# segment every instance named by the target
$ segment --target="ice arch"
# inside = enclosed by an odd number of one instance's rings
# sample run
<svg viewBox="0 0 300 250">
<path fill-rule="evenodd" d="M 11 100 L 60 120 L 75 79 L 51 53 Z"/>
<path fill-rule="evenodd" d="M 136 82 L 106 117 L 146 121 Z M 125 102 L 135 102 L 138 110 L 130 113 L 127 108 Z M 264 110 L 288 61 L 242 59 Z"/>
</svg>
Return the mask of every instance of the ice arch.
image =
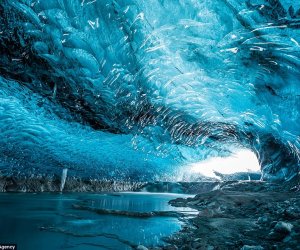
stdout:
<svg viewBox="0 0 300 250">
<path fill-rule="evenodd" d="M 256 152 L 265 178 L 275 180 L 288 180 L 299 173 L 299 116 L 300 98 L 299 85 L 300 17 L 299 4 L 292 1 L 266 0 L 250 1 L 221 0 L 217 1 L 171 0 L 103 0 L 99 1 L 47 0 L 5 0 L 0 2 L 0 36 L 1 50 L 0 71 L 1 75 L 0 100 L 0 164 L 3 172 L 20 174 L 54 172 L 63 168 L 68 168 L 81 175 L 96 175 L 114 178 L 168 178 L 178 167 L 214 156 L 226 156 L 238 148 L 248 148 Z"/>
</svg>

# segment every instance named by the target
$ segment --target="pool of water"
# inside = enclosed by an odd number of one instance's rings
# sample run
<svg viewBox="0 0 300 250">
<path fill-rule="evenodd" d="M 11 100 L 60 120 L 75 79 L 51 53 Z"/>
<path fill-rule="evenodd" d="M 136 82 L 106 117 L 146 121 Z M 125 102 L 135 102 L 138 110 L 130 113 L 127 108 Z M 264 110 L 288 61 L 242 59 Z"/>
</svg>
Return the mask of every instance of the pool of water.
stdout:
<svg viewBox="0 0 300 250">
<path fill-rule="evenodd" d="M 45 250 L 52 249 L 115 249 L 119 250 L 124 249 L 131 249 L 131 244 L 142 244 L 148 246 L 163 245 L 162 237 L 168 236 L 180 229 L 181 223 L 177 218 L 171 217 L 157 217 L 143 218 L 113 215 L 105 215 L 96 213 L 85 209 L 81 210 L 76 209 L 73 205 L 83 205 L 95 209 L 107 209 L 142 212 L 159 211 L 175 211 L 192 214 L 196 212 L 188 208 L 176 208 L 169 205 L 167 201 L 179 197 L 188 197 L 187 195 L 177 194 L 141 193 L 85 194 L 87 193 L 58 194 L 40 193 L 42 194 L 16 193 L 4 193 L 0 195 L 0 243 L 12 243 L 17 244 L 18 250 L 41 249 Z"/>
</svg>

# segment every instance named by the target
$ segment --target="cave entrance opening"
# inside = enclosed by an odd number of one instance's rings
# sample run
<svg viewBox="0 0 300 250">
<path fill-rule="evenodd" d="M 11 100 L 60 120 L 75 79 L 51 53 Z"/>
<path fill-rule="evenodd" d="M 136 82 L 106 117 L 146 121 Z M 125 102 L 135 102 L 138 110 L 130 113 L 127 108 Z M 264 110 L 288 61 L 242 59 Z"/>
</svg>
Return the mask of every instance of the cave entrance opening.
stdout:
<svg viewBox="0 0 300 250">
<path fill-rule="evenodd" d="M 248 179 L 250 180 L 254 178 L 257 179 L 261 172 L 261 168 L 259 162 L 255 153 L 248 149 L 240 149 L 231 155 L 227 157 L 218 157 L 210 158 L 204 161 L 199 162 L 191 164 L 191 172 L 195 174 L 199 174 L 208 177 L 219 179 L 229 178 L 232 179 Z"/>
</svg>

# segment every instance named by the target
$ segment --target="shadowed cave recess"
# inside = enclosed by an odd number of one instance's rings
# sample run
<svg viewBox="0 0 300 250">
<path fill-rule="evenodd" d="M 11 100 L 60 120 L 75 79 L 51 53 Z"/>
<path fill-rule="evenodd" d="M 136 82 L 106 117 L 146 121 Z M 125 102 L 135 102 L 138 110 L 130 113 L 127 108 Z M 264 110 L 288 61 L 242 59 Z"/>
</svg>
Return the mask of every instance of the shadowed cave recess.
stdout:
<svg viewBox="0 0 300 250">
<path fill-rule="evenodd" d="M 300 5 L 299 1 L 259 0 L 238 1 L 234 0 L 203 1 L 187 0 L 80 0 L 2 0 L 0 4 L 0 168 L 2 176 L 28 177 L 59 175 L 67 167 L 70 175 L 115 180 L 152 181 L 156 180 L 171 181 L 183 180 L 190 165 L 214 157 L 226 157 L 241 149 L 249 149 L 256 154 L 262 171 L 262 179 L 273 181 L 288 181 L 299 175 L 300 149 Z"/>
</svg>

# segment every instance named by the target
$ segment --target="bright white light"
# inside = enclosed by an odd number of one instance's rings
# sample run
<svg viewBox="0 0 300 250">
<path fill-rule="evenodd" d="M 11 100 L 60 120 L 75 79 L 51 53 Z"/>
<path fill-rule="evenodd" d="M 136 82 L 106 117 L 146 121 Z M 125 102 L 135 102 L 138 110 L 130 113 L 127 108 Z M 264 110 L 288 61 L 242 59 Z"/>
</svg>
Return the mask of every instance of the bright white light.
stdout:
<svg viewBox="0 0 300 250">
<path fill-rule="evenodd" d="M 201 174 L 208 177 L 220 178 L 214 174 L 214 171 L 218 172 L 222 174 L 231 174 L 239 172 L 259 172 L 260 168 L 258 160 L 256 156 L 253 152 L 249 150 L 244 149 L 240 150 L 231 156 L 227 157 L 218 157 L 209 159 L 204 161 L 191 164 L 191 172 Z"/>
</svg>

